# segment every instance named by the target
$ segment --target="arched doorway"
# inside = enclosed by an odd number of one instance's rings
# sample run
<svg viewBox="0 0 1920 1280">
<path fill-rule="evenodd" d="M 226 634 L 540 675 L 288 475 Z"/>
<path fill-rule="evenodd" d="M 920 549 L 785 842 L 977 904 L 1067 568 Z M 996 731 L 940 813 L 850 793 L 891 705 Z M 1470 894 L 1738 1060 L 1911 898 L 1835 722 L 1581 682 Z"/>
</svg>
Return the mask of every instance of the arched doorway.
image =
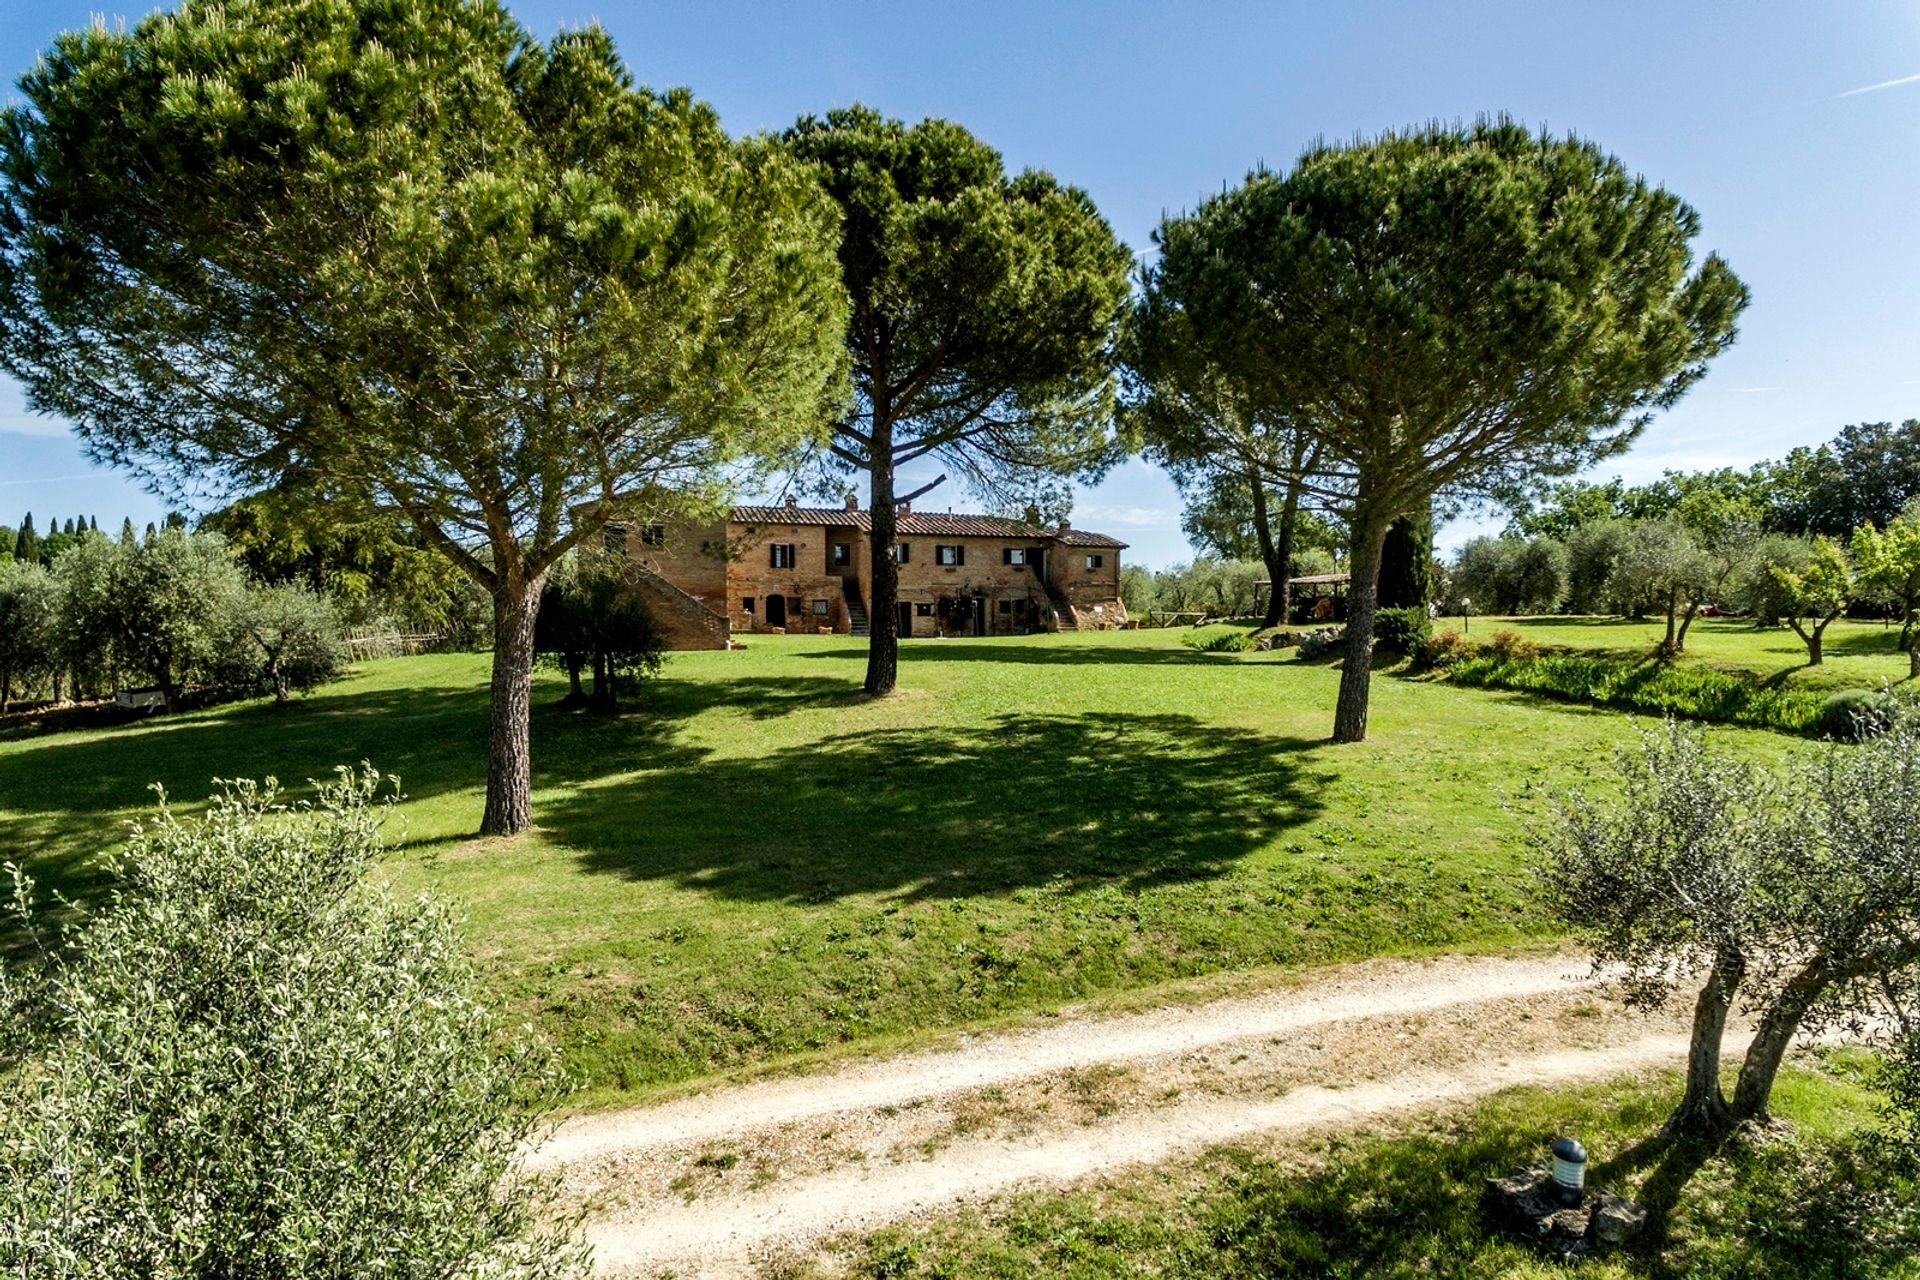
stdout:
<svg viewBox="0 0 1920 1280">
<path fill-rule="evenodd" d="M 776 594 L 767 596 L 765 601 L 766 623 L 769 627 L 785 628 L 787 621 L 786 601 L 783 595 Z"/>
</svg>

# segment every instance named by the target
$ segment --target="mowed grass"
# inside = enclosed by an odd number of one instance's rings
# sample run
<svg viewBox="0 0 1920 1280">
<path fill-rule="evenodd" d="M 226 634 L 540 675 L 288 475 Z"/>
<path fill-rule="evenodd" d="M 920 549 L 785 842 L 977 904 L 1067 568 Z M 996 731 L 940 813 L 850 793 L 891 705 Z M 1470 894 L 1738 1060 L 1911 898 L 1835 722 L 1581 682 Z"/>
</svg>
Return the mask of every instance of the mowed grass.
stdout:
<svg viewBox="0 0 1920 1280">
<path fill-rule="evenodd" d="M 1579 1088 L 1517 1089 L 1399 1135 L 1333 1136 L 1271 1154 L 1225 1149 L 1067 1192 L 1030 1192 L 978 1209 L 919 1217 L 852 1244 L 847 1274 L 860 1277 L 1053 1277 L 1068 1280 L 1171 1276 L 1241 1280 L 1252 1277 L 1483 1278 L 1547 1280 L 1570 1269 L 1490 1225 L 1479 1204 L 1485 1180 L 1542 1160 L 1556 1135 L 1578 1133 L 1590 1151 L 1589 1184 L 1635 1198 L 1654 1212 L 1646 1233 L 1622 1249 L 1576 1261 L 1576 1273 L 1598 1280 L 1885 1280 L 1920 1275 L 1920 1233 L 1910 1207 L 1920 1186 L 1873 1132 L 1880 1100 L 1869 1086 L 1871 1059 L 1855 1049 L 1806 1056 L 1782 1075 L 1773 1098 L 1775 1115 L 1793 1127 L 1715 1150 L 1663 1137 L 1658 1129 L 1682 1090 L 1678 1073 L 1598 1082 Z M 779 1274 L 816 1275 L 803 1264 Z"/>
<path fill-rule="evenodd" d="M 1807 666 L 1807 648 L 1790 628 L 1756 628 L 1747 618 L 1697 618 L 1687 633 L 1685 650 L 1677 664 L 1746 673 L 1767 682 L 1821 691 L 1899 683 L 1908 679 L 1909 661 L 1898 646 L 1899 626 L 1838 618 L 1825 632 L 1822 665 Z M 1539 644 L 1598 651 L 1633 660 L 1652 660 L 1665 634 L 1664 619 L 1549 616 L 1472 618 L 1469 636 L 1481 640 L 1501 629 L 1512 630 Z M 1435 623 L 1438 629 L 1460 630 L 1461 620 L 1442 618 Z"/>
<path fill-rule="evenodd" d="M 406 794 L 389 827 L 397 883 L 447 892 L 467 911 L 473 944 L 502 999 L 552 1035 L 596 1102 L 706 1074 L 852 1044 L 878 1044 L 1202 975 L 1445 947 L 1501 947 L 1553 932 L 1534 903 L 1523 823 L 1541 811 L 1542 785 L 1574 782 L 1633 732 L 1628 716 L 1387 677 L 1375 681 L 1370 741 L 1337 749 L 1326 742 L 1339 671 L 1278 654 L 1200 655 L 1167 631 L 907 643 L 897 697 L 871 702 L 859 694 L 865 651 L 846 637 L 759 637 L 745 651 L 671 655 L 662 677 L 617 720 L 559 711 L 557 678 L 536 685 L 534 833 L 510 840 L 474 840 L 484 781 L 486 656 L 450 655 L 380 661 L 288 708 L 248 703 L 117 728 L 0 740 L 0 847 L 55 887 L 84 894 L 94 885 L 89 858 L 118 840 L 157 780 L 181 804 L 200 804 L 215 777 L 274 775 L 294 783 L 364 759 L 401 778 Z M 1805 748 L 1775 734 L 1724 734 L 1762 754 Z"/>
</svg>

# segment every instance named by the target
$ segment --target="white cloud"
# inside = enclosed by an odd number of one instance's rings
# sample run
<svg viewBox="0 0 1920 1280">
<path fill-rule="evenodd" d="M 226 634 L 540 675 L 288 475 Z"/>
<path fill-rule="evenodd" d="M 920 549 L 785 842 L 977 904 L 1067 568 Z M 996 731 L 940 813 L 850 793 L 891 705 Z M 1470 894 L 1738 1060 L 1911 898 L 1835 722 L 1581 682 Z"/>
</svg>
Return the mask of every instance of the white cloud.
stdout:
<svg viewBox="0 0 1920 1280">
<path fill-rule="evenodd" d="M 1754 394 L 1775 392 L 1783 389 L 1778 386 L 1749 386 L 1730 388 L 1735 392 L 1747 394 Z"/>
<path fill-rule="evenodd" d="M 1835 99 L 1865 94 L 1914 83 L 1920 83 L 1920 74 L 1914 74 L 1863 86 L 1834 95 Z"/>
<path fill-rule="evenodd" d="M 65 475 L 27 479 L 13 479 L 0 481 L 0 488 L 9 487 L 31 486 L 98 478 L 97 473 L 76 473 Z"/>
</svg>

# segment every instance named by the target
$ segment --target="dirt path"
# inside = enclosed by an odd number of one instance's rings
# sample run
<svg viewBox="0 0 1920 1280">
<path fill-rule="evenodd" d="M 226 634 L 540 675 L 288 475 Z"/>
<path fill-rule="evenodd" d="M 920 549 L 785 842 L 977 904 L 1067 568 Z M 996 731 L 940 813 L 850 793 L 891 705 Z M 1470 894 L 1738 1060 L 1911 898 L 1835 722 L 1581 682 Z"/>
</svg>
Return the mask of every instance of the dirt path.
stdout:
<svg viewBox="0 0 1920 1280">
<path fill-rule="evenodd" d="M 950 1048 L 853 1063 L 814 1076 L 750 1083 L 632 1111 L 582 1117 L 564 1124 L 533 1158 L 536 1165 L 560 1169 L 569 1194 L 589 1207 L 588 1232 L 603 1276 L 743 1277 L 771 1253 L 806 1248 L 825 1237 L 1029 1185 L 1062 1184 L 1203 1148 L 1469 1098 L 1520 1083 L 1564 1081 L 1678 1063 L 1687 1044 L 1680 1025 L 1625 1014 L 1597 998 L 1567 956 L 1373 962 L 1326 971 L 1301 983 L 1191 1007 L 1101 1017 L 1069 1015 L 1034 1029 L 977 1037 Z"/>
</svg>

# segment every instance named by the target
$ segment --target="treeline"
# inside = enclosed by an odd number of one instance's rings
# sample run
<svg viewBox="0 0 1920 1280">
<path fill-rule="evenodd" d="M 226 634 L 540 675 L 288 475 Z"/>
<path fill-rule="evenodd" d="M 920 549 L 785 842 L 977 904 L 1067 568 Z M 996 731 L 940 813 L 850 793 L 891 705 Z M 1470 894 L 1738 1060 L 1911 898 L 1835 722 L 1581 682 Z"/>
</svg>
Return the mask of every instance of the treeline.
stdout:
<svg viewBox="0 0 1920 1280">
<path fill-rule="evenodd" d="M 1847 428 L 1834 443 L 1743 472 L 1671 473 L 1652 485 L 1571 483 L 1558 486 L 1543 503 L 1522 509 L 1504 535 L 1476 539 L 1462 547 L 1445 578 L 1443 600 L 1447 612 L 1506 614 L 1570 613 L 1665 617 L 1665 650 L 1683 652 L 1690 623 L 1704 612 L 1740 613 L 1762 626 L 1789 625 L 1808 647 L 1809 663 L 1819 664 L 1826 627 L 1853 607 L 1901 622 L 1900 644 L 1920 675 L 1920 422 Z"/>
<path fill-rule="evenodd" d="M 342 620 L 332 598 L 301 583 L 262 584 L 251 579 L 222 537 L 169 525 L 141 537 L 108 538 L 90 528 L 48 566 L 35 557 L 0 563 L 0 712 L 16 697 L 95 699 L 138 679 L 159 689 L 169 710 L 175 708 L 188 685 L 202 685 L 235 692 L 273 692 L 279 701 L 334 676 L 344 663 Z"/>
<path fill-rule="evenodd" d="M 1267 611 L 1274 613 L 1273 624 L 1282 621 L 1270 586 L 1263 589 L 1260 584 L 1274 581 L 1264 560 L 1203 555 L 1157 572 L 1134 564 L 1122 569 L 1122 597 L 1130 615 L 1144 619 L 1152 612 L 1203 612 L 1216 617 L 1247 617 Z M 1291 557 L 1291 574 L 1298 576 L 1335 572 L 1337 563 L 1334 552 L 1321 546 L 1298 550 Z"/>
</svg>

